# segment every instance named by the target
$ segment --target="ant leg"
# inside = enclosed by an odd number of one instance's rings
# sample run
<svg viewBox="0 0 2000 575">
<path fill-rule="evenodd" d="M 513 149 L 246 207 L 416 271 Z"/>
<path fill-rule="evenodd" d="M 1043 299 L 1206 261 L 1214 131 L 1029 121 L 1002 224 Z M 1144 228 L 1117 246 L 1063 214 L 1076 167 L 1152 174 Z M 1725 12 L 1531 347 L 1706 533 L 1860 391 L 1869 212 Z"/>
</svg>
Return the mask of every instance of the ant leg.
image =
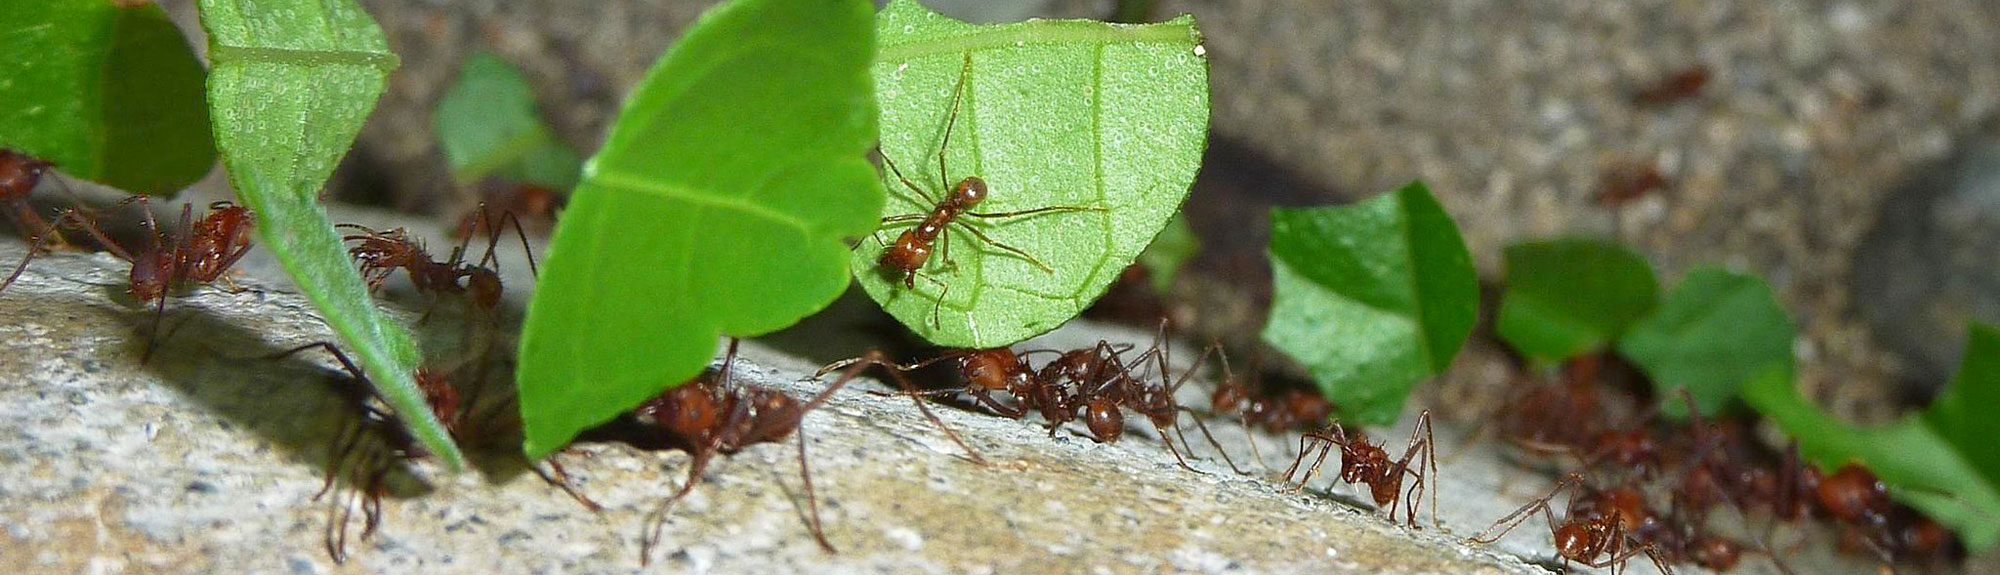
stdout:
<svg viewBox="0 0 2000 575">
<path fill-rule="evenodd" d="M 1107 212 L 1108 208 L 1101 206 L 1046 206 L 1038 208 L 1003 212 L 965 212 L 964 215 L 988 219 L 1020 217 L 1050 213 L 1085 212 Z"/>
<path fill-rule="evenodd" d="M 1494 543 L 1510 532 L 1533 513 L 1538 510 L 1543 512 L 1553 531 L 1556 524 L 1549 508 L 1549 502 L 1564 489 L 1570 487 L 1573 482 L 1581 480 L 1581 474 L 1570 473 L 1561 480 L 1545 495 L 1514 511 L 1483 531 L 1468 540 L 1471 544 L 1484 545 Z"/>
<path fill-rule="evenodd" d="M 1196 422 L 1198 429 L 1210 444 L 1232 469 L 1232 471 L 1240 475 L 1250 475 L 1250 473 L 1239 467 L 1233 462 L 1233 458 L 1223 449 L 1202 420 L 1193 410 L 1185 407 L 1177 407 L 1178 410 L 1188 412 L 1192 420 Z M 1176 433 L 1182 436 L 1182 441 L 1185 446 L 1189 443 L 1176 424 Z"/>
<path fill-rule="evenodd" d="M 1048 273 L 1054 273 L 1053 268 L 1029 254 L 1021 250 L 994 240 L 975 227 L 961 222 L 956 222 L 964 229 L 972 233 L 984 242 L 991 246 L 1023 259 Z"/>
<path fill-rule="evenodd" d="M 956 444 L 966 451 L 968 455 L 967 459 L 979 465 L 987 465 L 985 458 L 963 441 L 961 437 L 932 412 L 920 396 L 918 391 L 894 362 L 890 360 L 878 350 L 871 350 L 851 366 L 825 390 L 802 407 L 800 413 L 806 413 L 816 408 L 830 398 L 831 394 L 857 377 L 870 366 L 884 366 L 891 377 L 931 423 L 937 426 Z"/>
<path fill-rule="evenodd" d="M 880 153 L 884 163 L 897 178 L 910 190 L 916 194 L 919 201 L 917 203 L 926 207 L 935 206 L 941 202 L 930 198 L 928 194 L 903 175 L 893 161 L 884 153 Z"/>
<path fill-rule="evenodd" d="M 81 227 L 86 226 L 95 231 L 95 226 L 82 219 L 80 213 L 74 210 L 66 210 L 53 221 L 45 226 L 42 233 L 34 235 L 24 256 L 20 262 L 4 281 L 0 281 L 0 291 L 3 291 L 18 279 L 37 252 L 44 251 L 49 238 L 53 236 L 60 225 L 67 221 L 75 220 L 77 225 Z M 124 254 L 123 250 L 118 248 L 113 244 L 106 243 L 109 248 L 117 250 L 119 254 Z M 93 235 L 102 236 L 101 232 L 94 232 Z M 129 254 L 124 259 L 130 260 Z"/>
<path fill-rule="evenodd" d="M 649 565 L 652 547 L 658 544 L 663 532 L 668 513 L 676 502 L 689 494 L 699 481 L 703 472 L 714 452 L 714 446 L 712 442 L 699 448 L 700 454 L 694 456 L 691 462 L 688 476 L 681 487 L 645 518 L 647 528 L 641 535 L 641 561 L 642 567 Z"/>
<path fill-rule="evenodd" d="M 808 504 L 809 514 L 809 528 L 819 545 L 828 553 L 837 553 L 824 534 L 823 523 L 818 510 L 815 491 L 811 478 L 806 453 L 807 449 L 804 429 L 802 425 L 795 432 L 798 441 L 800 469 Z"/>
<path fill-rule="evenodd" d="M 917 275 L 914 277 L 920 277 L 940 287 L 940 291 L 938 295 L 934 300 L 933 310 L 930 316 L 931 322 L 933 329 L 941 329 L 941 308 L 942 304 L 949 292 L 950 285 L 927 275 Z"/>
<path fill-rule="evenodd" d="M 955 122 L 963 96 L 966 84 L 971 72 L 972 63 L 969 51 L 963 55 L 963 61 L 960 76 L 955 86 L 945 131 L 938 152 L 940 187 L 941 192 L 950 189 L 947 180 L 947 175 L 945 163 L 945 153 L 948 148 Z"/>
<path fill-rule="evenodd" d="M 553 453 L 546 461 L 550 464 L 550 472 L 545 472 L 540 466 L 531 464 L 530 468 L 536 472 L 544 481 L 563 491 L 592 513 L 602 513 L 602 507 L 575 488 L 572 482 L 571 477 Z"/>
</svg>

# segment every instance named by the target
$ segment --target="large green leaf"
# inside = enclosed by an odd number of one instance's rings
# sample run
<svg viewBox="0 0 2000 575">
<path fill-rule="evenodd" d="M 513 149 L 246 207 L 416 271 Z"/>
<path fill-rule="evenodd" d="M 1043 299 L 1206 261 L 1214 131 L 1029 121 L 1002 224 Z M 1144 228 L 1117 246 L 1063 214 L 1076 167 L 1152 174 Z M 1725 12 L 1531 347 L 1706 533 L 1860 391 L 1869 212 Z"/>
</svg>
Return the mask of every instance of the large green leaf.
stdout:
<svg viewBox="0 0 2000 575">
<path fill-rule="evenodd" d="M 1506 250 L 1506 287 L 1497 322 L 1498 335 L 1523 355 L 1541 363 L 1553 363 L 1611 344 L 1625 329 L 1658 304 L 1657 282 L 1649 265 L 1640 256 L 1614 243 L 1595 239 L 1573 238 L 1515 244 Z"/>
<path fill-rule="evenodd" d="M 0 147 L 14 148 L 54 163 L 66 173 L 138 193 L 165 194 L 174 192 L 205 175 L 215 162 L 215 145 L 210 135 L 208 110 L 202 96 L 203 68 L 185 39 L 159 6 L 148 3 L 126 8 L 107 0 L 35 0 L 11 4 L 0 12 L 0 54 L 7 54 L 8 64 L 0 67 Z"/>
<path fill-rule="evenodd" d="M 1864 463 L 1892 488 L 1890 494 L 1954 530 L 1971 550 L 1989 550 L 2000 544 L 2000 443 L 1993 440 L 2000 432 L 2000 420 L 1989 411 L 2000 402 L 2000 330 L 1984 325 L 1971 327 L 1963 363 L 1957 377 L 1925 413 L 1890 425 L 1870 427 L 1851 426 L 1826 414 L 1800 396 L 1792 385 L 1789 369 L 1777 363 L 1767 367 L 1743 389 L 1744 399 L 1798 440 L 1803 454 L 1828 469 L 1854 460 Z"/>
<path fill-rule="evenodd" d="M 1307 368 L 1327 398 L 1336 403 L 1344 415 L 1364 425 L 1388 424 L 1398 416 L 1410 390 L 1421 380 L 1447 368 L 1476 321 L 1478 298 L 1476 278 L 1468 251 L 1452 219 L 1421 182 L 1413 182 L 1398 190 L 1352 206 L 1272 210 L 1270 254 L 1274 271 L 1272 308 L 1262 338 Z"/>
<path fill-rule="evenodd" d="M 536 458 L 562 446 L 580 430 L 607 420 L 654 394 L 696 375 L 713 358 L 718 334 L 752 336 L 784 327 L 832 302 L 849 284 L 846 240 L 873 230 L 884 191 L 865 155 L 876 134 L 869 64 L 873 55 L 873 7 L 864 0 L 734 0 L 710 10 L 657 62 L 628 100 L 558 224 L 524 328 L 518 380 L 528 455 Z"/>
<path fill-rule="evenodd" d="M 239 200 L 255 214 L 258 236 L 317 308 L 381 394 L 424 447 L 455 469 L 463 467 L 462 455 L 429 409 L 412 376 L 421 358 L 408 331 L 376 308 L 324 209 L 316 202 L 320 189 L 353 140 L 398 62 L 375 23 L 353 0 L 202 0 L 199 5 L 202 21 L 210 37 L 212 66 L 208 89 L 215 125 L 215 136 Z"/>
<path fill-rule="evenodd" d="M 470 185 L 492 174 L 565 192 L 575 185 L 581 168 L 581 156 L 555 138 L 536 111 L 535 99 L 526 78 L 518 69 L 491 52 L 481 50 L 466 58 L 455 84 L 438 101 L 433 118 L 440 145 L 457 182 Z"/>
<path fill-rule="evenodd" d="M 1671 398 L 1682 387 L 1687 388 L 1703 413 L 1716 414 L 1732 405 L 1741 385 L 1773 362 L 1791 367 L 1795 325 L 1762 279 L 1717 268 L 1698 268 L 1690 271 L 1652 314 L 1634 324 L 1618 344 L 1618 351 L 1638 365 L 1650 377 L 1660 397 Z M 1662 414 L 1683 418 L 1687 407 L 1677 400 L 1662 402 Z"/>
<path fill-rule="evenodd" d="M 1207 63 L 1193 19 L 1185 16 L 1163 24 L 1136 26 L 1084 21 L 1041 21 L 982 26 L 950 20 L 910 0 L 895 0 L 876 19 L 881 42 L 875 67 L 875 90 L 881 105 L 882 153 L 931 198 L 923 200 L 888 173 L 884 181 L 893 188 L 882 216 L 928 213 L 955 182 L 972 175 L 986 180 L 991 194 L 975 210 L 994 213 L 1062 206 L 1094 207 L 1103 211 L 1070 211 L 1009 218 L 962 217 L 947 232 L 911 289 L 901 275 L 877 265 L 884 247 L 915 222 L 889 226 L 861 244 L 851 259 L 861 284 L 871 297 L 916 333 L 942 346 L 999 347 L 1054 329 L 1096 300 L 1158 233 L 1185 197 L 1205 147 L 1208 117 Z M 968 232 L 971 227 L 1035 260 L 1011 254 Z M 942 175 L 937 161 L 949 124 L 951 132 Z M 953 101 L 962 77 L 964 88 L 952 120 Z"/>
</svg>

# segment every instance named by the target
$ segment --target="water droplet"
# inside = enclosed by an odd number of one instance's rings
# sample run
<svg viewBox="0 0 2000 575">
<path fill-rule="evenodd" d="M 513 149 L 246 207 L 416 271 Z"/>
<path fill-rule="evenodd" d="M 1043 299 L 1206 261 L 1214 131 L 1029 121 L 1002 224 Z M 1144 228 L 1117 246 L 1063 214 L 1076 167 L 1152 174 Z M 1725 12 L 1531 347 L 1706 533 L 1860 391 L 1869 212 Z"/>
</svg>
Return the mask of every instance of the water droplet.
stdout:
<svg viewBox="0 0 2000 575">
<path fill-rule="evenodd" d="M 1195 56 L 1201 57 L 1206 55 L 1206 50 L 1205 45 L 1197 44 L 1194 48 L 1193 52 Z"/>
</svg>

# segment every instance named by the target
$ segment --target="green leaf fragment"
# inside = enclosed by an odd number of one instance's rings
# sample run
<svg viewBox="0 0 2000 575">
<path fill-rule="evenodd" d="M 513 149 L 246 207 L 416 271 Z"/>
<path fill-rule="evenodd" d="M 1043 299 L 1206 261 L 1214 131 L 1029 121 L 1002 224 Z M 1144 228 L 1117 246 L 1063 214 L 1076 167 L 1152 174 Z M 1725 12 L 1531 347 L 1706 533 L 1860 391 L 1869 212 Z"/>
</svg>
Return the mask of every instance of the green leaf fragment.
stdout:
<svg viewBox="0 0 2000 575">
<path fill-rule="evenodd" d="M 1742 384 L 1772 363 L 1791 367 L 1794 323 L 1762 279 L 1717 268 L 1696 268 L 1688 273 L 1653 313 L 1634 324 L 1618 344 L 1618 351 L 1639 366 L 1651 380 L 1660 398 L 1675 398 L 1678 389 L 1686 387 L 1704 414 L 1716 414 L 1731 406 Z M 1662 413 L 1675 418 L 1686 417 L 1686 406 L 1676 399 L 1662 402 Z"/>
<path fill-rule="evenodd" d="M 877 16 L 876 30 L 882 40 L 873 73 L 882 122 L 881 152 L 923 191 L 919 195 L 885 172 L 890 197 L 881 217 L 929 213 L 956 182 L 977 175 L 989 184 L 989 196 L 975 211 L 997 213 L 1065 206 L 1098 208 L 1002 218 L 963 217 L 946 232 L 910 288 L 900 274 L 877 264 L 885 247 L 916 222 L 891 224 L 858 246 L 851 259 L 858 280 L 871 297 L 916 334 L 942 346 L 981 348 L 1003 346 L 1049 331 L 1078 314 L 1104 291 L 1160 231 L 1185 198 L 1205 147 L 1208 117 L 1207 63 L 1192 16 L 1152 25 L 1121 25 L 1079 20 L 1037 21 L 982 26 L 951 20 L 908 0 L 895 0 Z M 965 85 L 952 120 L 953 101 L 962 77 Z"/>
<path fill-rule="evenodd" d="M 316 202 L 320 189 L 353 140 L 385 86 L 387 75 L 397 64 L 379 28 L 353 0 L 296 0 L 247 2 L 202 0 L 199 5 L 202 21 L 210 36 L 212 67 L 208 88 L 216 139 L 239 200 L 254 213 L 259 239 L 275 256 L 337 334 L 346 353 L 358 361 L 375 388 L 422 445 L 454 470 L 463 468 L 463 456 L 425 402 L 412 377 L 421 357 L 410 334 L 375 306 L 324 209 Z"/>
<path fill-rule="evenodd" d="M 477 51 L 466 59 L 455 83 L 438 102 L 433 117 L 442 150 L 456 179 L 461 185 L 469 185 L 491 175 L 565 191 L 576 185 L 581 168 L 581 156 L 557 139 L 537 113 L 534 96 L 525 76 L 517 68 L 488 51 Z"/>
<path fill-rule="evenodd" d="M 1476 278 L 1468 251 L 1452 219 L 1421 182 L 1413 182 L 1398 190 L 1352 206 L 1272 210 L 1270 255 L 1274 270 L 1272 311 L 1261 338 L 1306 367 L 1327 398 L 1337 404 L 1343 415 L 1367 426 L 1393 423 L 1417 382 L 1445 369 L 1463 344 L 1476 319 L 1478 300 Z"/>
<path fill-rule="evenodd" d="M 1200 249 L 1199 239 L 1183 215 L 1176 214 L 1137 258 L 1138 263 L 1146 268 L 1152 289 L 1159 294 L 1165 295 L 1171 291 L 1175 278 L 1184 264 L 1193 258 Z"/>
<path fill-rule="evenodd" d="M 0 70 L 0 144 L 52 162 L 66 173 L 125 190 L 148 194 L 171 194 L 205 175 L 214 164 L 216 151 L 202 89 L 205 72 L 187 41 L 159 6 L 149 3 L 124 9 L 106 0 L 35 0 L 0 10 L 0 53 L 9 55 L 9 64 Z"/>
<path fill-rule="evenodd" d="M 831 303 L 849 284 L 847 242 L 874 229 L 883 197 L 881 183 L 865 156 L 875 138 L 875 108 L 869 66 L 874 53 L 872 4 L 862 0 L 733 0 L 711 10 L 658 61 L 631 95 L 557 225 L 524 326 L 520 367 L 517 373 L 528 455 L 538 458 L 566 444 L 574 435 L 698 374 L 713 359 L 717 335 L 752 336 L 783 328 Z"/>
<path fill-rule="evenodd" d="M 1802 455 L 1828 469 L 1850 462 L 1862 462 L 1891 488 L 1891 495 L 1955 531 L 1970 550 L 1981 551 L 2000 547 L 2000 450 L 1993 439 L 2000 431 L 2000 421 L 1987 412 L 2000 397 L 2000 331 L 1988 325 L 1974 325 L 1970 330 L 1965 358 L 1958 375 L 1925 413 L 1888 425 L 1873 427 L 1851 426 L 1826 414 L 1797 393 L 1789 369 L 1776 363 L 1766 367 L 1743 389 L 1744 400 L 1799 441 Z"/>
<path fill-rule="evenodd" d="M 1593 239 L 1573 238 L 1517 244 L 1506 249 L 1506 287 L 1497 321 L 1497 335 L 1524 355 L 1540 363 L 1550 364 L 1607 346 L 1658 303 L 1657 282 L 1649 265 L 1639 255 L 1615 243 Z"/>
</svg>

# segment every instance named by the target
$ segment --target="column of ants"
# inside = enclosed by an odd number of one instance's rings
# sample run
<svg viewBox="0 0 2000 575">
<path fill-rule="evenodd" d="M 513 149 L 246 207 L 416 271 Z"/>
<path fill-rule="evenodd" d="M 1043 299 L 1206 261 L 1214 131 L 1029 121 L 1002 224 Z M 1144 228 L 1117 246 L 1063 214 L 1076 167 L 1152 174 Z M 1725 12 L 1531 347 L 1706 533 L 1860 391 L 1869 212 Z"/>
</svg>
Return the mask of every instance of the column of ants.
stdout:
<svg viewBox="0 0 2000 575">
<path fill-rule="evenodd" d="M 1664 573 L 1685 562 L 1718 572 L 1733 569 L 1746 553 L 1764 555 L 1779 571 L 1789 573 L 1782 551 L 1798 548 L 1811 533 L 1800 528 L 1800 541 L 1774 546 L 1777 527 L 1819 518 L 1838 531 L 1841 551 L 1874 557 L 1892 572 L 1898 562 L 1930 562 L 1962 552 L 1944 527 L 1887 498 L 1885 486 L 1859 463 L 1847 463 L 1828 476 L 1801 460 L 1795 443 L 1780 452 L 1766 446 L 1753 435 L 1751 422 L 1739 417 L 1703 418 L 1684 388 L 1676 398 L 1690 409 L 1687 423 L 1674 423 L 1659 417 L 1659 401 L 1628 390 L 1650 388 L 1635 368 L 1605 353 L 1582 356 L 1565 363 L 1557 383 L 1524 385 L 1499 411 L 1497 430 L 1525 462 L 1555 467 L 1562 472 L 1554 487 L 1470 539 L 1475 544 L 1490 544 L 1539 513 L 1555 542 L 1558 562 L 1622 569 L 1627 560 L 1643 554 Z M 1551 503 L 1568 491 L 1563 519 L 1558 520 Z M 1721 532 L 1728 518 L 1742 528 Z M 1761 529 L 1751 527 L 1751 518 L 1763 518 Z M 1712 519 L 1718 510 L 1731 515 Z"/>
</svg>

